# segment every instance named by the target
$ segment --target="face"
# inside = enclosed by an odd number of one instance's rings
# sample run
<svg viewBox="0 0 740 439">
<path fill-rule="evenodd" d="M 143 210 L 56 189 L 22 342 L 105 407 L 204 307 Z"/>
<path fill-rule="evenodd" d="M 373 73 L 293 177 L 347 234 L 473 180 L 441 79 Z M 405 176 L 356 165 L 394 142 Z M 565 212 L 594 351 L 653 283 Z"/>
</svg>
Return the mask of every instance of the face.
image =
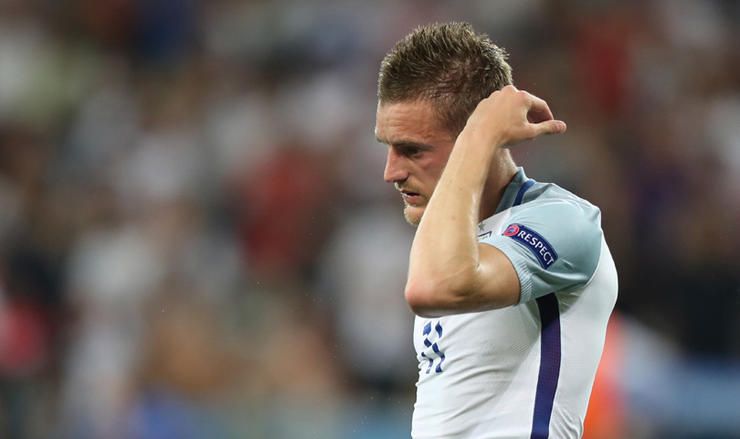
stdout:
<svg viewBox="0 0 740 439">
<path fill-rule="evenodd" d="M 384 177 L 385 181 L 393 184 L 400 193 L 404 204 L 404 216 L 411 225 L 418 225 L 428 202 L 441 175 L 453 146 L 455 139 L 439 121 L 433 110 L 433 104 L 427 101 L 410 101 L 397 103 L 380 103 L 377 108 L 375 134 L 379 142 L 387 145 L 388 149 Z"/>
</svg>

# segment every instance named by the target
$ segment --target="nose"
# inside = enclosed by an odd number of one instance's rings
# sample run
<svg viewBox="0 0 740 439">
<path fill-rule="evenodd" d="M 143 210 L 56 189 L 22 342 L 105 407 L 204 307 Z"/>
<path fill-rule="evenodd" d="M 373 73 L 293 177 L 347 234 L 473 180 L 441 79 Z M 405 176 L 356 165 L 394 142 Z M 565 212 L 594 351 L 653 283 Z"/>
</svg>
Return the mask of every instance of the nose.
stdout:
<svg viewBox="0 0 740 439">
<path fill-rule="evenodd" d="M 404 158 L 396 152 L 393 147 L 389 147 L 384 172 L 384 181 L 389 183 L 402 182 L 408 178 L 408 172 L 405 168 L 404 163 Z"/>
</svg>

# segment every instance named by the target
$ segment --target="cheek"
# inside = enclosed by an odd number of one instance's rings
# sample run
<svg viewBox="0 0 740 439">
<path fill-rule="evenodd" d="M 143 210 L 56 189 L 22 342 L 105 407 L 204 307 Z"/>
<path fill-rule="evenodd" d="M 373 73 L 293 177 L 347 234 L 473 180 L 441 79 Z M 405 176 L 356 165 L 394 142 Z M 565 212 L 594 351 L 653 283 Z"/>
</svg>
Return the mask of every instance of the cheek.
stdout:
<svg viewBox="0 0 740 439">
<path fill-rule="evenodd" d="M 428 175 L 436 179 L 440 177 L 448 159 L 450 151 L 445 148 L 439 148 L 432 151 L 425 155 L 420 163 L 420 165 Z"/>
<path fill-rule="evenodd" d="M 444 169 L 444 163 L 439 163 L 441 162 L 434 160 L 435 161 L 430 161 L 423 166 L 422 169 L 424 177 L 423 179 L 425 184 L 433 185 L 431 186 L 434 187 L 441 176 Z"/>
</svg>

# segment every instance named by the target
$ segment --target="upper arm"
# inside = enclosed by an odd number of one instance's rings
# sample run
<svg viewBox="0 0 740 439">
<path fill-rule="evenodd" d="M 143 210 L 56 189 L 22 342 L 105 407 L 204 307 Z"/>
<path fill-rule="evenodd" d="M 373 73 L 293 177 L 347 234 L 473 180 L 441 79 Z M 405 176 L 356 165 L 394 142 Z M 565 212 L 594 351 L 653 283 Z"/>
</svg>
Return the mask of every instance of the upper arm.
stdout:
<svg viewBox="0 0 740 439">
<path fill-rule="evenodd" d="M 477 271 L 474 291 L 474 297 L 478 298 L 477 310 L 500 308 L 513 305 L 519 302 L 520 292 L 520 281 L 516 270 L 510 258 L 501 250 L 494 246 L 479 243 L 479 263 Z"/>
<path fill-rule="evenodd" d="M 421 280 L 421 284 L 407 282 L 405 294 L 408 302 L 415 314 L 425 317 L 432 317 L 469 312 L 476 312 L 513 305 L 517 303 L 519 296 L 519 279 L 516 271 L 507 255 L 496 247 L 478 243 L 478 263 L 462 271 L 433 279 L 427 278 Z"/>
<path fill-rule="evenodd" d="M 416 314 L 427 316 L 434 316 L 454 313 L 475 312 L 504 307 L 527 302 L 548 294 L 587 283 L 597 266 L 601 248 L 600 214 L 597 208 L 583 203 L 560 200 L 523 206 L 512 213 L 504 228 L 478 242 L 478 257 L 476 266 L 443 278 L 456 280 L 443 283 L 448 286 L 440 291 L 440 284 L 429 284 L 430 280 L 424 280 L 426 285 L 419 290 L 430 294 L 407 294 L 407 300 Z"/>
</svg>

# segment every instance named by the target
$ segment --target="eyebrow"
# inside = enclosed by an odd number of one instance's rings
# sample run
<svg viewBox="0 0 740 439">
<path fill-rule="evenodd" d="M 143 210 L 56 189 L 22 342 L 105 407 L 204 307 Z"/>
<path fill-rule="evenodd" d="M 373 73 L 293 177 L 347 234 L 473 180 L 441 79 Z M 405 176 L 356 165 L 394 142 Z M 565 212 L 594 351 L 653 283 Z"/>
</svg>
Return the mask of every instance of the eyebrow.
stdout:
<svg viewBox="0 0 740 439">
<path fill-rule="evenodd" d="M 434 149 L 432 145 L 416 141 L 403 139 L 392 143 L 380 138 L 376 136 L 376 142 L 387 145 L 392 145 L 396 147 L 403 148 L 418 148 L 423 150 L 427 150 Z"/>
</svg>

